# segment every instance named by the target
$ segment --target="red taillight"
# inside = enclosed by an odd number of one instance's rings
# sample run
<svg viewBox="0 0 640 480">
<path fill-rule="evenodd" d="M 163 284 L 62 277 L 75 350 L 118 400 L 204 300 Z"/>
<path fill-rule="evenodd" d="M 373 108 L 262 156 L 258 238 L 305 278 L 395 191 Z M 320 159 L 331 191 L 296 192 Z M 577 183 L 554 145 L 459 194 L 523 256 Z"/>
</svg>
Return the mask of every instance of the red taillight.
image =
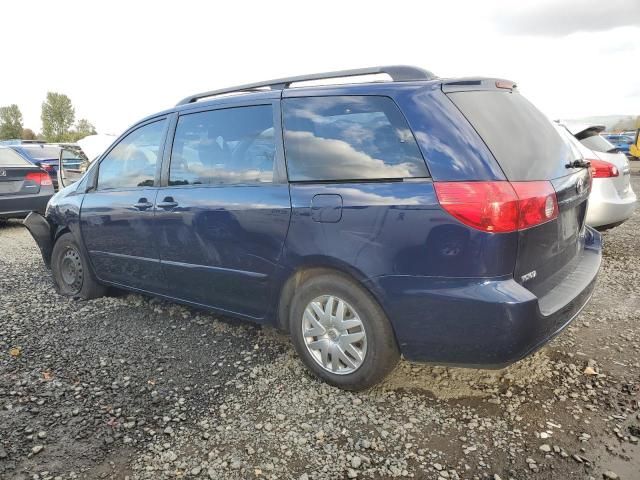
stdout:
<svg viewBox="0 0 640 480">
<path fill-rule="evenodd" d="M 605 161 L 592 159 L 593 160 L 589 160 L 591 165 L 590 167 L 592 176 L 592 178 L 606 178 L 617 177 L 619 174 L 618 168 L 613 164 Z"/>
<path fill-rule="evenodd" d="M 555 191 L 550 182 L 545 181 L 523 182 L 514 182 L 499 181 L 495 182 L 435 182 L 434 185 L 439 202 L 445 210 L 463 223 L 479 230 L 496 233 L 511 232 L 532 227 L 554 219 L 558 216 L 558 206 Z"/>
<path fill-rule="evenodd" d="M 557 218 L 558 214 L 558 207 L 556 193 L 551 183 L 547 181 L 534 181 L 530 182 L 513 182 L 511 183 L 519 199 L 519 222 L 518 229 L 526 229 L 546 222 Z"/>
<path fill-rule="evenodd" d="M 30 172 L 25 176 L 25 180 L 33 181 L 39 185 L 44 186 L 52 185 L 52 181 L 48 173 L 44 172 Z"/>
</svg>

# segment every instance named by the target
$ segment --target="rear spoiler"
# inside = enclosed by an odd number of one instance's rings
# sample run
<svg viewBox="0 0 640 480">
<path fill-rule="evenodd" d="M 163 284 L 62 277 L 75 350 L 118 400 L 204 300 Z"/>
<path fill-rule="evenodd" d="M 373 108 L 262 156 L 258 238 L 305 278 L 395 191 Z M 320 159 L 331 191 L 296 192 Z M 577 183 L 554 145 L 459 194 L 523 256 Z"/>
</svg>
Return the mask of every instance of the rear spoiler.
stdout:
<svg viewBox="0 0 640 480">
<path fill-rule="evenodd" d="M 441 85 L 442 90 L 444 93 L 448 93 L 466 91 L 489 90 L 503 89 L 510 91 L 514 91 L 517 87 L 516 83 L 510 80 L 497 78 L 472 77 L 470 78 L 465 78 L 448 80 L 444 80 Z"/>
<path fill-rule="evenodd" d="M 584 123 L 563 122 L 563 124 L 574 136 L 580 140 L 585 138 L 599 134 L 606 129 L 605 125 Z"/>
</svg>

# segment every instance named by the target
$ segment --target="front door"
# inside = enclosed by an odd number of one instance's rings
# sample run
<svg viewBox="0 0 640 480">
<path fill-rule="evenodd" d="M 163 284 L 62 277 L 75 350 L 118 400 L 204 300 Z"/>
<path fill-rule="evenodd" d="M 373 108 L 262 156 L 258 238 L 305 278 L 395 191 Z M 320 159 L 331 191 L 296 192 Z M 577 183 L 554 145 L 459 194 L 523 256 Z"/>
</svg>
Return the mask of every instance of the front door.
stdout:
<svg viewBox="0 0 640 480">
<path fill-rule="evenodd" d="M 162 292 L 166 284 L 160 265 L 158 250 L 153 234 L 154 204 L 158 190 L 156 186 L 159 179 L 159 166 L 167 123 L 166 118 L 139 126 L 126 136 L 99 162 L 95 187 L 84 196 L 80 218 L 82 235 L 96 274 L 99 279 L 152 292 Z"/>
<path fill-rule="evenodd" d="M 156 221 L 161 262 L 168 281 L 169 294 L 178 298 L 258 319 L 263 318 L 270 304 L 271 281 L 281 254 L 289 223 L 291 209 L 288 185 L 285 178 L 282 151 L 277 118 L 277 103 L 262 105 L 243 106 L 185 114 L 179 117 L 174 138 L 168 175 L 168 186 L 159 189 L 156 204 Z"/>
</svg>

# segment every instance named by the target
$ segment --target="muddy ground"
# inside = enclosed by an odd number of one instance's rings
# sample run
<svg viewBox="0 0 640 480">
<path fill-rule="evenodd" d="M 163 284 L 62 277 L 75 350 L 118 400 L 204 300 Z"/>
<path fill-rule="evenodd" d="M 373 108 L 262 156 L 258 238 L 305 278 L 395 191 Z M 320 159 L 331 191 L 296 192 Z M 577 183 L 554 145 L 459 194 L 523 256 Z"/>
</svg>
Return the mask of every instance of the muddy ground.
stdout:
<svg viewBox="0 0 640 480">
<path fill-rule="evenodd" d="M 640 212 L 628 222 L 606 233 L 604 263 L 593 299 L 572 326 L 534 356 L 499 372 L 432 367 L 405 362 L 379 387 L 356 395 L 331 388 L 312 378 L 297 359 L 287 337 L 273 330 L 136 295 L 119 293 L 86 303 L 57 296 L 33 240 L 18 221 L 0 226 L 0 479 L 126 478 L 210 478 L 331 479 L 338 478 L 561 479 L 640 478 Z M 640 193 L 640 176 L 633 176 L 634 190 Z"/>
</svg>

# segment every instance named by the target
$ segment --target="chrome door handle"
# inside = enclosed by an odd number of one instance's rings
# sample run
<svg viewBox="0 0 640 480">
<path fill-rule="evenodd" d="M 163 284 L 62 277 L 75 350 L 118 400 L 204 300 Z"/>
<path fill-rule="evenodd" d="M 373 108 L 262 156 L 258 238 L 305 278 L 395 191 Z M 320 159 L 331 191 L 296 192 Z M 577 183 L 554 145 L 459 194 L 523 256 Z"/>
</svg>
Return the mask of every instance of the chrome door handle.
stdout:
<svg viewBox="0 0 640 480">
<path fill-rule="evenodd" d="M 152 203 L 143 201 L 134 204 L 133 207 L 139 210 L 145 210 L 150 208 L 154 205 Z"/>
<path fill-rule="evenodd" d="M 160 208 L 165 209 L 165 210 L 173 208 L 179 205 L 178 204 L 178 203 L 174 201 L 165 201 L 157 203 L 157 207 Z"/>
</svg>

